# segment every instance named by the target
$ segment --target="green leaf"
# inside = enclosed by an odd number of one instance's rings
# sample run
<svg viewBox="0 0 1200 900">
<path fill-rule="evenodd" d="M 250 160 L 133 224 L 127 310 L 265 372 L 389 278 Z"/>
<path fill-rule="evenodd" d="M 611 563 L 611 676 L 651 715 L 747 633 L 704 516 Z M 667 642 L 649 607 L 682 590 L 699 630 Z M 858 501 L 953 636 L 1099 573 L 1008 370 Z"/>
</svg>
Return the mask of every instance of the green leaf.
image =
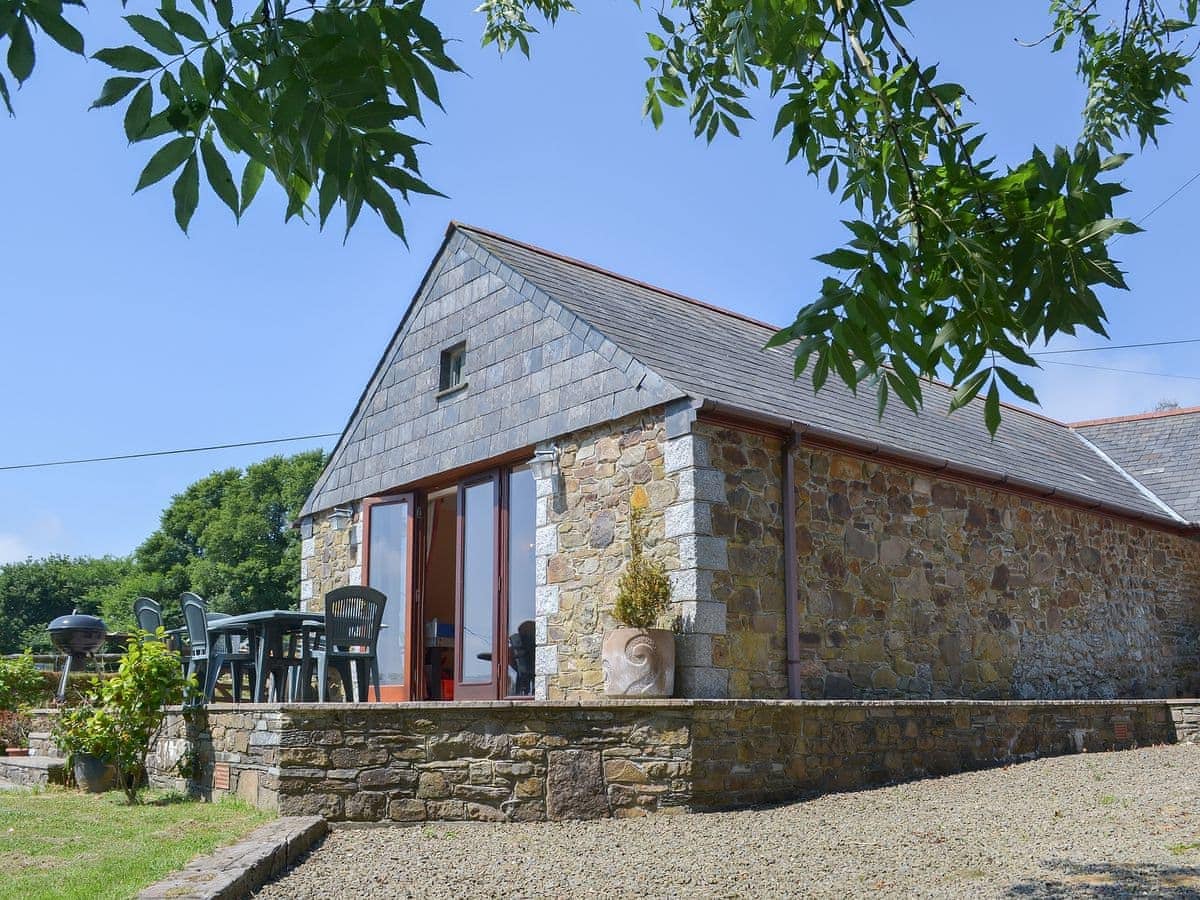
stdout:
<svg viewBox="0 0 1200 900">
<path fill-rule="evenodd" d="M 1105 218 L 1093 222 L 1079 231 L 1076 236 L 1076 243 L 1083 243 L 1097 239 L 1106 240 L 1115 233 L 1128 234 L 1139 232 L 1143 230 L 1130 220 L 1122 218 Z"/>
<path fill-rule="evenodd" d="M 323 227 L 339 196 L 337 179 L 327 170 L 321 180 L 318 195 L 318 210 L 320 227 Z"/>
<path fill-rule="evenodd" d="M 159 10 L 159 14 L 168 24 L 175 33 L 195 42 L 203 42 L 207 40 L 207 34 L 203 24 L 190 14 L 176 9 L 164 8 Z"/>
<path fill-rule="evenodd" d="M 1014 394 L 1027 402 L 1035 404 L 1039 402 L 1035 392 L 1031 386 L 1020 380 L 1013 372 L 1001 367 L 997 367 L 996 371 L 1003 384 Z"/>
<path fill-rule="evenodd" d="M 646 35 L 649 44 L 653 50 L 660 52 L 666 49 L 666 45 L 660 36 L 649 31 Z"/>
<path fill-rule="evenodd" d="M 105 63 L 111 67 L 122 71 L 143 72 L 154 70 L 160 68 L 160 63 L 153 55 L 138 47 L 125 45 L 121 47 L 103 49 L 94 54 L 93 58 Z"/>
<path fill-rule="evenodd" d="M 100 108 L 114 105 L 145 81 L 145 79 L 132 76 L 117 76 L 106 80 L 99 95 L 90 108 Z"/>
<path fill-rule="evenodd" d="M 261 143 L 247 125 L 234 113 L 226 109 L 214 108 L 210 114 L 224 140 L 234 149 L 245 153 L 253 158 L 266 162 L 267 155 Z"/>
<path fill-rule="evenodd" d="M 251 158 L 245 166 L 241 182 L 241 202 L 240 213 L 244 213 L 256 195 L 264 179 L 266 168 L 260 161 Z"/>
<path fill-rule="evenodd" d="M 990 434 L 994 436 L 1000 424 L 1001 417 L 1000 410 L 1000 400 L 998 384 L 997 380 L 993 378 L 985 401 L 985 423 Z"/>
<path fill-rule="evenodd" d="M 124 119 L 124 130 L 129 141 L 134 142 L 144 133 L 151 117 L 153 97 L 153 89 L 147 81 L 136 93 L 128 106 Z"/>
<path fill-rule="evenodd" d="M 140 175 L 135 191 L 136 192 L 163 179 L 181 165 L 193 154 L 195 141 L 190 137 L 181 137 L 173 140 L 164 145 L 153 155 Z"/>
<path fill-rule="evenodd" d="M 179 70 L 179 76 L 182 89 L 189 100 L 194 100 L 203 103 L 208 103 L 208 92 L 199 69 L 189 60 L 185 60 Z"/>
<path fill-rule="evenodd" d="M 407 244 L 403 222 L 392 197 L 379 183 L 372 182 L 369 188 L 367 201 L 381 217 L 389 230 Z"/>
<path fill-rule="evenodd" d="M 224 61 L 220 54 L 211 47 L 205 50 L 202 62 L 202 68 L 206 87 L 210 95 L 215 97 L 219 95 L 220 89 L 224 80 L 226 70 Z"/>
<path fill-rule="evenodd" d="M 169 55 L 181 55 L 184 51 L 182 44 L 176 36 L 167 26 L 156 20 L 143 15 L 133 14 L 124 17 L 127 24 L 154 48 Z"/>
<path fill-rule="evenodd" d="M 199 182 L 198 165 L 195 153 L 191 152 L 183 169 L 173 188 L 173 194 L 175 202 L 175 218 L 181 229 L 186 234 L 192 217 L 198 204 L 199 194 Z"/>
<path fill-rule="evenodd" d="M 958 325 L 953 319 L 945 323 L 939 330 L 936 335 L 933 343 L 930 348 L 931 353 L 937 351 L 948 342 L 956 341 L 958 337 Z"/>
<path fill-rule="evenodd" d="M 763 349 L 768 349 L 784 345 L 791 342 L 794 338 L 790 328 L 786 328 L 776 331 L 766 343 Z"/>
<path fill-rule="evenodd" d="M 84 54 L 84 38 L 78 30 L 63 18 L 60 11 L 54 9 L 49 5 L 41 7 L 34 5 L 30 13 L 43 31 L 62 47 L 73 53 L 80 55 Z"/>
<path fill-rule="evenodd" d="M 814 257 L 815 261 L 824 263 L 838 269 L 857 270 L 862 267 L 866 259 L 863 254 L 844 248 L 839 248 L 833 251 Z"/>
<path fill-rule="evenodd" d="M 10 92 L 2 73 L 0 73 L 0 100 L 2 100 L 10 116 L 14 115 L 14 111 L 11 102 Z"/>
<path fill-rule="evenodd" d="M 25 18 L 17 18 L 13 24 L 9 33 L 10 43 L 7 55 L 7 64 L 12 74 L 21 85 L 29 78 L 33 70 L 35 62 L 35 51 L 31 33 Z"/>
<path fill-rule="evenodd" d="M 986 369 L 975 373 L 962 384 L 951 399 L 949 411 L 953 412 L 965 405 L 976 397 L 990 373 Z"/>
<path fill-rule="evenodd" d="M 240 218 L 240 209 L 237 189 L 226 161 L 214 144 L 210 133 L 201 143 L 201 153 L 207 178 L 215 193 L 232 211 L 236 218 Z"/>
</svg>

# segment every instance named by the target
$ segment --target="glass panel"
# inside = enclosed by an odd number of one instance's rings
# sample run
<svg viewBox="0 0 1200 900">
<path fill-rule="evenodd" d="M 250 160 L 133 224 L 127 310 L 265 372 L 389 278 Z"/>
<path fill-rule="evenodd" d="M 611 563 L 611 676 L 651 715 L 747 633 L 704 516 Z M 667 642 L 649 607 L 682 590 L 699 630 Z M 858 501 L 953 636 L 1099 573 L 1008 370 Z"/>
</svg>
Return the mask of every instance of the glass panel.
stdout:
<svg viewBox="0 0 1200 900">
<path fill-rule="evenodd" d="M 490 480 L 466 487 L 464 491 L 463 555 L 462 642 L 462 683 L 485 684 L 492 681 L 493 625 L 495 609 L 495 493 L 494 482 Z"/>
<path fill-rule="evenodd" d="M 384 593 L 387 598 L 383 620 L 386 627 L 381 632 L 378 645 L 378 659 L 382 684 L 401 685 L 406 682 L 405 643 L 408 609 L 409 519 L 409 504 L 404 502 L 373 505 L 370 509 L 370 536 L 368 584 Z"/>
<path fill-rule="evenodd" d="M 528 696 L 533 695 L 535 643 L 535 561 L 534 554 L 535 532 L 535 488 L 533 474 L 528 465 L 513 470 L 510 477 L 508 571 L 508 664 L 506 692 L 508 696 Z"/>
</svg>

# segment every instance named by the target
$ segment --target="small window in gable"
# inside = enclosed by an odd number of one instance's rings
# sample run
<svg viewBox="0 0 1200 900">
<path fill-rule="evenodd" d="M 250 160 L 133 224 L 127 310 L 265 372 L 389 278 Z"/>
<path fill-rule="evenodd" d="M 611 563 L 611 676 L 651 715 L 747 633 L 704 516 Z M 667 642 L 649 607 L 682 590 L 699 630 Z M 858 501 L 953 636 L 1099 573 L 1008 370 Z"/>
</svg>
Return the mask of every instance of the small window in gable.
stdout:
<svg viewBox="0 0 1200 900">
<path fill-rule="evenodd" d="M 452 392 L 467 385 L 463 378 L 466 346 L 464 341 L 442 350 L 440 362 L 439 394 Z"/>
</svg>

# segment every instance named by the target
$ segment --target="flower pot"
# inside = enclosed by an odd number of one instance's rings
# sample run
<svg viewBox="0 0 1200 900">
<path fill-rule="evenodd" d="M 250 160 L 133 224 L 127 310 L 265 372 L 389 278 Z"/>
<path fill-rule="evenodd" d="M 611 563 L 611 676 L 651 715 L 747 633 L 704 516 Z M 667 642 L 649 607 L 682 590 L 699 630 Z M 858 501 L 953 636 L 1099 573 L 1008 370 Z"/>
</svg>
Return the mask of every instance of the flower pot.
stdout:
<svg viewBox="0 0 1200 900">
<path fill-rule="evenodd" d="M 6 747 L 6 755 L 9 757 L 17 757 L 28 756 L 30 753 L 29 748 L 21 747 Z"/>
<path fill-rule="evenodd" d="M 672 697 L 674 690 L 675 651 L 674 633 L 666 629 L 617 628 L 606 635 L 602 647 L 605 695 L 650 698 Z"/>
<path fill-rule="evenodd" d="M 117 773 L 115 765 L 108 761 L 92 755 L 80 753 L 75 755 L 73 770 L 76 783 L 81 790 L 88 793 L 98 793 L 114 789 L 117 781 Z"/>
</svg>

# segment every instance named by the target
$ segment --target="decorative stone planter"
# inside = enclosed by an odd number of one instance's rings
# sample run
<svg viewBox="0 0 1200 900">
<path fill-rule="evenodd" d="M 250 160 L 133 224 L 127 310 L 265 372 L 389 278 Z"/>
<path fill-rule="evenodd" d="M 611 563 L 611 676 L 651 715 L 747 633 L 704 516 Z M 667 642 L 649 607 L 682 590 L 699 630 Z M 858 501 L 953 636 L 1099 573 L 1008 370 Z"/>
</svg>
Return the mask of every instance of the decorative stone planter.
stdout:
<svg viewBox="0 0 1200 900">
<path fill-rule="evenodd" d="M 115 764 L 92 755 L 79 753 L 74 756 L 73 765 L 73 772 L 77 786 L 86 793 L 98 793 L 111 790 L 116 786 L 117 774 Z"/>
<path fill-rule="evenodd" d="M 606 634 L 602 647 L 605 694 L 611 696 L 629 696 L 647 698 L 674 696 L 675 644 L 673 631 L 665 629 L 618 628 Z"/>
</svg>

